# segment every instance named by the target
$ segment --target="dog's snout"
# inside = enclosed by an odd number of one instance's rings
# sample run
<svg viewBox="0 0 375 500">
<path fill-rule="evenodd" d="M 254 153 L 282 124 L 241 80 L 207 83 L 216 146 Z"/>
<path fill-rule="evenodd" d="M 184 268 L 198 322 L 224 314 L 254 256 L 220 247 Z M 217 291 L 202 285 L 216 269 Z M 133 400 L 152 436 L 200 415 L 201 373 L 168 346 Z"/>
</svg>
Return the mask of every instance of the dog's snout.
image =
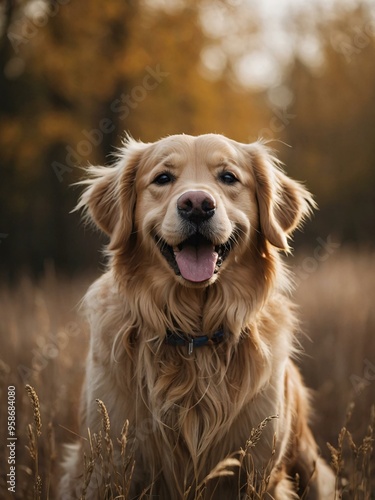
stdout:
<svg viewBox="0 0 375 500">
<path fill-rule="evenodd" d="M 180 196 L 177 201 L 177 210 L 181 217 L 192 222 L 198 223 L 210 218 L 214 215 L 216 208 L 216 203 L 214 198 L 208 193 L 204 191 L 188 191 Z"/>
</svg>

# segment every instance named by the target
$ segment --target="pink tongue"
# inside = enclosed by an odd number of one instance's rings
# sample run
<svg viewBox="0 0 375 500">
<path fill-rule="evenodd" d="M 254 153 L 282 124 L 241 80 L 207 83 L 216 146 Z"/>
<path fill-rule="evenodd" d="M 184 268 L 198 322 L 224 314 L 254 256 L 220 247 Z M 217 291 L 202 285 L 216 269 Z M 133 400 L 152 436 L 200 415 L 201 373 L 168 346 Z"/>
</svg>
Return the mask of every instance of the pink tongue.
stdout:
<svg viewBox="0 0 375 500">
<path fill-rule="evenodd" d="M 215 268 L 218 257 L 218 253 L 214 251 L 213 245 L 206 244 L 208 245 L 202 245 L 198 247 L 192 246 L 187 246 L 175 254 L 176 261 L 182 276 L 186 279 L 193 282 L 201 282 L 210 279 L 214 273 Z"/>
</svg>

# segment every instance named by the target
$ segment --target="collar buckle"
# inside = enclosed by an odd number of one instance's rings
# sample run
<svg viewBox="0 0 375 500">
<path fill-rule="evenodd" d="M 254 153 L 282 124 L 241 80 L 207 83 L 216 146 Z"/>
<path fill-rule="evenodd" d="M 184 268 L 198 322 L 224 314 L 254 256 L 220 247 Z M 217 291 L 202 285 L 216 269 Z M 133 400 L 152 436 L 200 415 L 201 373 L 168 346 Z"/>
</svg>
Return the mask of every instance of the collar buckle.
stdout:
<svg viewBox="0 0 375 500">
<path fill-rule="evenodd" d="M 190 334 L 185 334 L 178 332 L 174 332 L 167 330 L 166 338 L 165 339 L 165 343 L 172 346 L 183 346 L 187 347 L 187 351 L 189 356 L 193 354 L 194 348 L 206 346 L 215 346 L 220 343 L 224 341 L 224 333 L 223 329 L 220 329 L 211 336 L 205 335 L 195 337 Z"/>
<path fill-rule="evenodd" d="M 194 342 L 192 337 L 190 337 L 188 343 L 188 355 L 190 356 L 193 352 L 194 346 Z"/>
</svg>

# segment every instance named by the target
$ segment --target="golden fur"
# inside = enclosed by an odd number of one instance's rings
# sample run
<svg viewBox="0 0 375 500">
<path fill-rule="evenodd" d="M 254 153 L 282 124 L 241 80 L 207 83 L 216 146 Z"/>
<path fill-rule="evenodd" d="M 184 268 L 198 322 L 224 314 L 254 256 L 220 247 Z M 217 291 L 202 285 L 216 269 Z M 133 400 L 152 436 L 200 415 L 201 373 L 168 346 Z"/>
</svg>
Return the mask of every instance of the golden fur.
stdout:
<svg viewBox="0 0 375 500">
<path fill-rule="evenodd" d="M 108 408 L 114 438 L 119 436 L 125 419 L 129 420 L 136 462 L 129 498 L 136 498 L 148 487 L 147 498 L 178 499 L 190 488 L 186 498 L 194 498 L 196 487 L 220 461 L 244 447 L 252 429 L 267 417 L 277 415 L 264 429 L 251 454 L 253 471 L 259 471 L 272 459 L 272 470 L 265 498 L 286 499 L 299 498 L 291 477 L 298 473 L 300 495 L 307 488 L 304 499 L 328 499 L 334 497 L 334 477 L 318 455 L 317 447 L 308 426 L 309 406 L 307 392 L 292 360 L 296 323 L 293 306 L 288 297 L 288 274 L 279 255 L 279 250 L 289 251 L 288 237 L 315 205 L 304 186 L 285 176 L 276 160 L 262 143 L 241 144 L 219 135 L 211 134 L 195 137 L 178 134 L 148 145 L 128 139 L 114 167 L 90 167 L 86 190 L 79 205 L 110 239 L 107 249 L 109 270 L 91 286 L 84 300 L 91 331 L 91 341 L 82 400 L 82 435 L 89 428 L 96 433 L 101 426 L 95 402 L 98 397 Z M 187 279 L 174 271 L 163 254 L 166 247 L 178 252 L 177 246 L 190 235 L 192 223 L 181 220 L 180 199 L 187 192 L 195 200 L 197 191 L 215 200 L 214 215 L 198 226 L 213 246 L 230 245 L 230 251 L 220 268 L 203 281 Z M 79 487 L 84 447 L 80 442 L 65 463 L 65 472 L 60 485 L 61 498 L 73 498 Z M 226 336 L 221 344 L 196 347 L 189 356 L 186 346 L 165 345 L 167 330 L 195 336 L 214 334 L 220 327 Z M 206 498 L 239 499 L 238 484 L 244 492 L 246 473 L 207 481 Z"/>
</svg>

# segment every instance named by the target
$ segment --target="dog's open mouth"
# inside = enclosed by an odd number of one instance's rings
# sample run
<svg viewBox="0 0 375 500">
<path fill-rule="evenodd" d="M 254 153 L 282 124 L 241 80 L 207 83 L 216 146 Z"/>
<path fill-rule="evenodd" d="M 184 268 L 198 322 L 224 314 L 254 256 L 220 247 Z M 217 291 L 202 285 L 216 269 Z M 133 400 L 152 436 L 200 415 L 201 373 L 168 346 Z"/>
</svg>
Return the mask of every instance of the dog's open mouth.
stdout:
<svg viewBox="0 0 375 500">
<path fill-rule="evenodd" d="M 203 282 L 209 280 L 213 275 L 217 273 L 229 253 L 231 248 L 231 243 L 229 239 L 225 244 L 215 245 L 208 239 L 199 233 L 195 233 L 178 245 L 174 247 L 170 246 L 161 238 L 155 237 L 155 240 L 162 254 L 177 275 L 181 275 L 185 279 L 192 282 Z"/>
</svg>

